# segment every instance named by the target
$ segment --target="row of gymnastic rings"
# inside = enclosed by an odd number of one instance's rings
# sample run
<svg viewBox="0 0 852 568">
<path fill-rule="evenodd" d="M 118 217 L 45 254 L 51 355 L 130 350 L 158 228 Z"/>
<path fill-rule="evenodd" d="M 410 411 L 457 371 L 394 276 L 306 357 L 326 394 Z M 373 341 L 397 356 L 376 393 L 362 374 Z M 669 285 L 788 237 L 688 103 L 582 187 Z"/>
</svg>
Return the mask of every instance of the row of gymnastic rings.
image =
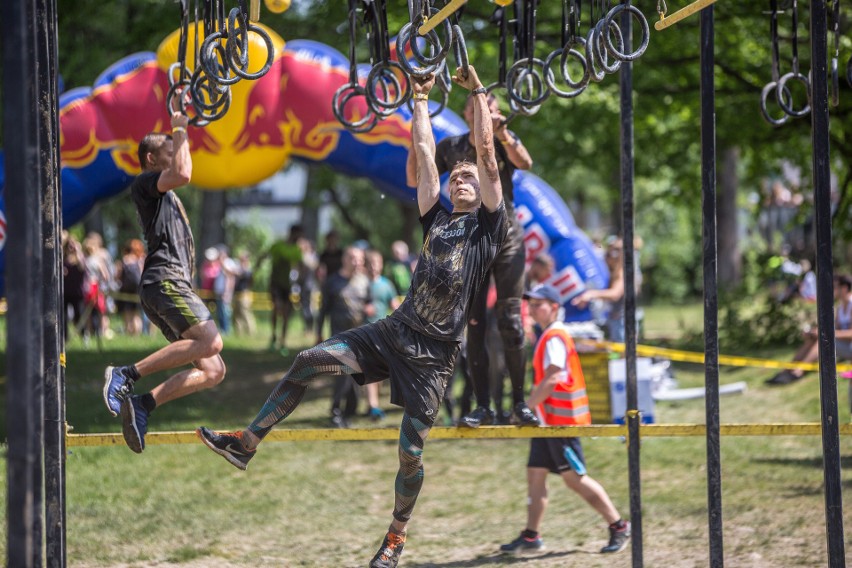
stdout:
<svg viewBox="0 0 852 568">
<path fill-rule="evenodd" d="M 239 0 L 239 6 L 231 9 L 226 22 L 224 15 L 224 4 L 219 0 L 204 0 L 202 21 L 205 37 L 199 49 L 199 0 L 195 4 L 195 67 L 192 71 L 187 67 L 186 54 L 189 31 L 189 0 L 181 0 L 181 31 L 178 50 L 178 60 L 169 67 L 168 77 L 170 86 L 166 99 L 169 113 L 179 112 L 190 117 L 190 124 L 201 127 L 221 118 L 227 113 L 231 102 L 230 86 L 243 79 L 256 80 L 264 76 L 270 69 L 274 58 L 274 46 L 269 34 L 250 20 L 245 0 Z M 264 63 L 258 71 L 250 72 L 249 49 L 251 33 L 257 35 L 264 44 L 266 55 Z"/>
<path fill-rule="evenodd" d="M 429 0 L 409 0 L 411 20 L 399 31 L 395 45 L 397 60 L 390 59 L 385 0 L 350 0 L 349 22 L 350 36 L 350 79 L 336 91 L 332 100 L 332 110 L 338 121 L 352 133 L 366 132 L 375 127 L 379 120 L 393 114 L 405 104 L 412 111 L 412 100 L 409 76 L 422 77 L 434 74 L 441 99 L 439 104 L 431 109 L 430 116 L 435 116 L 444 110 L 453 84 L 446 59 L 450 49 L 462 74 L 466 74 L 469 63 L 461 26 L 445 18 L 439 25 L 443 34 L 433 29 L 422 36 L 422 47 L 418 30 L 429 18 L 438 13 Z M 359 79 L 355 54 L 357 15 L 359 11 L 363 12 L 370 45 L 371 68 L 362 87 Z M 367 108 L 361 116 L 355 111 L 363 106 Z M 353 104 L 362 97 L 367 105 Z M 410 49 L 412 62 L 408 56 Z"/>
<path fill-rule="evenodd" d="M 563 9 L 568 11 L 563 17 L 563 31 L 570 28 L 570 32 L 564 35 L 563 46 L 554 50 L 543 60 L 530 54 L 515 61 L 506 73 L 505 84 L 495 84 L 488 87 L 490 91 L 502 87 L 506 89 L 511 110 L 515 113 L 526 115 L 534 114 L 551 94 L 563 98 L 573 98 L 583 93 L 591 82 L 600 82 L 609 74 L 617 72 L 623 63 L 637 60 L 647 49 L 651 37 L 647 20 L 639 9 L 628 3 L 619 3 L 614 6 L 589 29 L 585 36 L 578 34 L 579 8 L 575 0 L 563 3 Z M 617 19 L 625 12 L 635 19 L 640 26 L 641 36 L 638 47 L 634 50 L 628 45 Z M 580 67 L 569 65 L 572 60 Z M 557 78 L 561 78 L 564 88 Z M 558 60 L 558 68 L 554 66 Z M 531 38 L 530 45 L 535 41 Z"/>
</svg>

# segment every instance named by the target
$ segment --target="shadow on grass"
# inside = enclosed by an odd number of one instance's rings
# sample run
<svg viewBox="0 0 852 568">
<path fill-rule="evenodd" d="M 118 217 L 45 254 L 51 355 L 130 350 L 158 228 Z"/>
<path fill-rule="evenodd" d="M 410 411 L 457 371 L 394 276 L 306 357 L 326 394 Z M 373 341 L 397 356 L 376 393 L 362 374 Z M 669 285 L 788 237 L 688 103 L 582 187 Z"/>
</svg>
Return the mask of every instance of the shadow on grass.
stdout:
<svg viewBox="0 0 852 568">
<path fill-rule="evenodd" d="M 435 563 L 433 562 L 406 564 L 412 568 L 471 568 L 483 566 L 507 565 L 533 563 L 545 560 L 562 558 L 580 554 L 590 554 L 583 551 L 574 550 L 570 551 L 548 552 L 543 554 L 523 556 L 515 556 L 496 553 L 492 555 L 469 560 L 459 560 L 442 563 Z"/>
<path fill-rule="evenodd" d="M 752 460 L 757 463 L 786 466 L 803 467 L 811 469 L 822 469 L 825 463 L 821 457 L 802 457 L 798 458 L 786 457 L 765 457 Z M 820 495 L 824 493 L 824 484 L 817 486 L 799 486 L 791 487 L 788 496 L 797 496 Z M 840 456 L 841 469 L 847 471 L 852 467 L 852 456 Z M 852 488 L 852 478 L 841 479 L 841 485 L 845 488 Z"/>
<path fill-rule="evenodd" d="M 756 458 L 752 460 L 757 463 L 776 465 L 787 465 L 791 466 L 823 469 L 823 457 L 814 456 L 812 457 L 772 457 Z M 847 470 L 852 467 L 852 455 L 840 457 L 841 465 L 841 469 Z"/>
</svg>

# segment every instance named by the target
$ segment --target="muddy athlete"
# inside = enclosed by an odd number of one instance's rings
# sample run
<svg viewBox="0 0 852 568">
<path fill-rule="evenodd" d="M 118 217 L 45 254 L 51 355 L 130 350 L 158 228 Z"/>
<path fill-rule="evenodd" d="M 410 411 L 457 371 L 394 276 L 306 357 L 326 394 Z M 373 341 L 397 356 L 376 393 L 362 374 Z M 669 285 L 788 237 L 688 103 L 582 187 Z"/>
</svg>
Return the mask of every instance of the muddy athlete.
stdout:
<svg viewBox="0 0 852 568">
<path fill-rule="evenodd" d="M 225 376 L 225 365 L 219 354 L 222 348 L 222 340 L 216 325 L 204 302 L 193 292 L 194 242 L 186 212 L 174 190 L 189 183 L 192 173 L 192 162 L 187 137 L 187 117 L 175 112 L 171 118 L 172 134 L 150 133 L 139 143 L 138 154 L 142 171 L 131 185 L 131 196 L 136 206 L 148 251 L 142 274 L 139 293 L 142 307 L 148 317 L 171 343 L 135 364 L 106 368 L 103 394 L 108 410 L 115 416 L 121 413 L 125 442 L 135 453 L 144 451 L 148 419 L 156 407 L 170 401 L 219 384 Z M 176 368 L 192 363 L 191 368 L 178 372 L 146 394 L 133 396 L 134 385 L 141 378 L 157 372 Z"/>
<path fill-rule="evenodd" d="M 514 197 L 512 176 L 516 169 L 527 170 L 532 167 L 532 159 L 518 136 L 508 130 L 495 98 L 488 95 L 488 109 L 493 129 L 495 152 L 509 224 L 508 236 L 490 271 L 497 295 L 494 314 L 503 345 L 505 361 L 512 388 L 512 422 L 522 426 L 535 426 L 539 423 L 535 415 L 526 405 L 524 389 L 526 362 L 525 338 L 521 313 L 521 299 L 524 289 L 525 253 L 522 229 L 514 214 L 513 203 Z M 471 427 L 496 423 L 499 418 L 490 406 L 491 388 L 489 381 L 489 356 L 486 346 L 486 320 L 488 284 L 471 304 L 467 330 L 466 355 L 478 407 L 460 420 L 459 425 Z M 476 151 L 473 130 L 473 99 L 467 99 L 463 114 L 471 132 L 443 139 L 436 147 L 436 165 L 440 175 L 450 170 L 457 162 L 476 159 Z M 408 185 L 414 185 L 415 156 L 410 151 L 407 166 Z M 502 414 L 502 400 L 495 400 L 495 408 Z"/>
<path fill-rule="evenodd" d="M 425 239 L 409 290 L 401 306 L 386 319 L 341 333 L 299 355 L 249 427 L 240 432 L 218 433 L 202 427 L 196 431 L 207 446 L 240 469 L 245 469 L 265 435 L 297 407 L 312 379 L 323 374 L 352 374 L 362 385 L 390 378 L 392 402 L 404 408 L 399 437 L 399 469 L 396 479 L 393 518 L 383 543 L 369 565 L 374 568 L 396 567 L 404 547 L 406 528 L 423 483 L 422 453 L 425 441 L 434 422 L 459 349 L 472 298 L 478 293 L 488 270 L 504 241 L 508 227 L 495 155 L 491 122 L 485 92 L 472 66 L 466 79 L 457 74 L 453 80 L 474 93 L 474 128 L 477 153 L 476 164 L 464 162 L 453 167 L 449 181 L 452 213 L 439 202 L 439 178 L 434 159 L 435 145 L 426 103 L 435 78 L 412 79 L 413 103 L 412 141 L 418 158 L 417 195 Z"/>
</svg>

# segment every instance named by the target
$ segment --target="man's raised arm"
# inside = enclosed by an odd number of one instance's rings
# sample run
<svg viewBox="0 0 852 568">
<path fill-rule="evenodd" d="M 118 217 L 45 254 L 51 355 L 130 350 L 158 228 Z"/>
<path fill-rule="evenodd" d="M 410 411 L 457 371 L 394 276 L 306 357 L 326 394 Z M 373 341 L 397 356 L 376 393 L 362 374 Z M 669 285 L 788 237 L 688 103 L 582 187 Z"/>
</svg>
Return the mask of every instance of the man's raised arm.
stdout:
<svg viewBox="0 0 852 568">
<path fill-rule="evenodd" d="M 190 183 L 192 174 L 192 160 L 189 148 L 187 134 L 188 118 L 180 113 L 173 113 L 171 118 L 173 149 L 170 163 L 161 173 L 157 184 L 159 193 L 164 193 Z"/>
<path fill-rule="evenodd" d="M 482 204 L 488 211 L 495 211 L 502 202 L 503 198 L 498 166 L 495 154 L 493 128 L 486 90 L 482 85 L 472 64 L 468 69 L 468 76 L 463 78 L 460 68 L 452 78 L 454 82 L 471 91 L 474 105 L 474 125 L 473 130 L 477 155 L 477 164 Z"/>
<path fill-rule="evenodd" d="M 428 107 L 428 94 L 434 83 L 434 76 L 430 75 L 425 78 L 410 77 L 413 93 L 412 150 L 416 164 L 417 197 L 420 215 L 424 215 L 431 210 L 439 198 L 440 186 L 439 176 L 435 162 L 435 144 Z"/>
</svg>

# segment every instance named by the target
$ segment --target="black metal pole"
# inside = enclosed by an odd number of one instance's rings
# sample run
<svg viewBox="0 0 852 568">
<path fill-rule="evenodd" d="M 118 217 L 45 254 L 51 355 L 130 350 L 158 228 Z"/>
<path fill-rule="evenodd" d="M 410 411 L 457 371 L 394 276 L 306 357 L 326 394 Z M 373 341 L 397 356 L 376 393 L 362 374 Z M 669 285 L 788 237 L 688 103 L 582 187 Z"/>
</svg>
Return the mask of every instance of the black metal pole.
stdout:
<svg viewBox="0 0 852 568">
<path fill-rule="evenodd" d="M 724 566 L 721 475 L 719 389 L 718 296 L 717 267 L 718 263 L 717 238 L 716 150 L 714 73 L 715 59 L 714 22 L 714 7 L 711 5 L 700 12 L 700 66 L 702 186 L 704 312 L 705 365 L 705 392 L 708 511 L 710 557 L 710 568 L 720 568 Z"/>
<path fill-rule="evenodd" d="M 625 290 L 625 348 L 627 411 L 626 422 L 628 429 L 628 462 L 632 532 L 632 560 L 634 568 L 641 568 L 643 563 L 642 519 L 640 460 L 640 416 L 638 412 L 636 347 L 636 322 L 634 238 L 634 131 L 632 63 L 625 60 L 620 67 L 621 136 L 621 182 L 624 286 Z M 632 20 L 628 10 L 622 10 L 621 28 L 625 45 L 632 46 Z"/>
<path fill-rule="evenodd" d="M 827 19 L 825 2 L 811 2 L 810 36 L 811 40 L 811 76 L 815 78 L 811 84 L 811 100 L 813 171 L 816 240 L 817 298 L 819 341 L 819 363 L 822 436 L 824 464 L 825 506 L 829 567 L 834 568 L 845 567 L 845 550 L 843 525 L 839 438 L 833 301 L 832 230 L 831 225 L 829 115 L 827 78 Z"/>
<path fill-rule="evenodd" d="M 34 1 L 2 2 L 3 68 L 3 115 L 4 139 L 15 143 L 6 145 L 6 175 L 5 192 L 8 229 L 7 266 L 7 321 L 14 322 L 15 331 L 7 334 L 7 352 L 15 355 L 8 358 L 7 415 L 8 452 L 7 469 L 7 565 L 12 568 L 42 566 L 42 544 L 35 527 L 40 525 L 43 515 L 36 503 L 40 501 L 40 482 L 35 479 L 42 458 L 40 440 L 36 440 L 36 414 L 43 403 L 35 397 L 41 393 L 43 342 L 41 323 L 42 306 L 41 197 L 41 163 L 38 126 L 38 80 L 35 72 L 37 60 Z"/>
<path fill-rule="evenodd" d="M 42 211 L 43 237 L 43 301 L 44 367 L 44 457 L 46 562 L 49 568 L 64 568 L 66 563 L 64 511 L 64 470 L 65 448 L 64 408 L 62 394 L 63 368 L 61 364 L 63 350 L 62 277 L 60 179 L 58 106 L 56 0 L 39 0 L 39 105 L 42 118 L 40 129 L 43 157 L 43 207 Z"/>
</svg>

